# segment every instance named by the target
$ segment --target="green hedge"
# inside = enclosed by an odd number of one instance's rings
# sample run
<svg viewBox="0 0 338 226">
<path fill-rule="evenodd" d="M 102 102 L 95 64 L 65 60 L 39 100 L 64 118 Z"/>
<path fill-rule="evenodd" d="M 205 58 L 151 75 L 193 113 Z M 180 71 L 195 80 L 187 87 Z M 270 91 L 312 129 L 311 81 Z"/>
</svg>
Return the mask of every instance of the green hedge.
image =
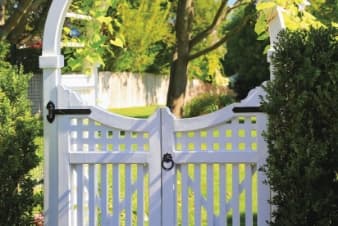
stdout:
<svg viewBox="0 0 338 226">
<path fill-rule="evenodd" d="M 8 51 L 7 45 L 0 41 L 0 165 L 0 225 L 30 225 L 32 219 L 31 214 L 33 208 L 37 201 L 33 193 L 33 189 L 37 182 L 30 176 L 30 171 L 38 165 L 39 159 L 36 153 L 37 147 L 34 140 L 41 132 L 38 119 L 32 116 L 27 94 L 29 76 L 23 73 L 21 68 L 14 67 L 7 62 L 5 58 Z"/>
<path fill-rule="evenodd" d="M 183 113 L 183 117 L 185 118 L 194 117 L 210 113 L 218 110 L 234 102 L 234 98 L 231 96 L 225 94 L 221 95 L 209 94 L 204 94 L 194 98 L 184 106 Z"/>
<path fill-rule="evenodd" d="M 269 83 L 266 88 L 268 96 L 264 107 L 269 116 L 269 123 L 266 136 L 269 149 L 269 155 L 265 169 L 274 195 L 271 201 L 277 208 L 273 213 L 273 221 L 270 225 L 287 226 L 338 226 L 338 220 L 338 45 L 337 41 L 338 33 L 336 28 L 322 29 L 291 32 L 285 31 L 280 34 L 273 59 L 275 80 Z"/>
</svg>

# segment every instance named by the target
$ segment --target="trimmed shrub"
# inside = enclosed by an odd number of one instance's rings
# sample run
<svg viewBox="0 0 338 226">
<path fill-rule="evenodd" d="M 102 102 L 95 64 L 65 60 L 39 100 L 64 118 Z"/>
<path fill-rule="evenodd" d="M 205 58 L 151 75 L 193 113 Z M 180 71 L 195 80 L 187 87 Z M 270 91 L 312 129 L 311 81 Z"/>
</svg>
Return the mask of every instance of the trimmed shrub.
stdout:
<svg viewBox="0 0 338 226">
<path fill-rule="evenodd" d="M 266 88 L 267 94 L 267 101 L 262 105 L 269 116 L 269 123 L 266 135 L 269 149 L 269 156 L 267 160 L 267 164 L 264 168 L 273 192 L 271 203 L 277 207 L 273 213 L 273 221 L 270 225 L 279 226 L 331 226 L 338 225 L 338 92 L 338 45 L 337 41 L 338 33 L 336 28 L 321 29 L 306 31 L 285 31 L 281 33 L 275 47 L 276 51 L 273 57 L 275 80 L 268 83 Z"/>
<path fill-rule="evenodd" d="M 183 112 L 183 116 L 184 118 L 195 117 L 201 115 L 207 114 L 218 110 L 234 102 L 234 98 L 232 96 L 226 95 L 218 95 L 202 94 L 204 95 L 197 96 L 184 106 Z"/>
<path fill-rule="evenodd" d="M 14 67 L 4 60 L 8 49 L 4 43 L 0 42 L 0 137 L 0 160 L 1 164 L 0 171 L 0 225 L 30 225 L 32 219 L 31 214 L 33 208 L 37 201 L 33 193 L 33 189 L 37 182 L 31 176 L 29 172 L 38 165 L 39 159 L 36 153 L 37 146 L 33 141 L 41 131 L 38 119 L 32 116 L 27 94 L 29 76 L 23 73 L 21 68 Z"/>
</svg>

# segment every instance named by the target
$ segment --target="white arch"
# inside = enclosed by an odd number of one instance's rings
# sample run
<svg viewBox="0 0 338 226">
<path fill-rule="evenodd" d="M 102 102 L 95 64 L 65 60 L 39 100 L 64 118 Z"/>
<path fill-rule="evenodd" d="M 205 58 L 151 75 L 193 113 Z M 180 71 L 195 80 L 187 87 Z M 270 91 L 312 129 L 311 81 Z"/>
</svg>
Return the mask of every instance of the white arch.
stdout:
<svg viewBox="0 0 338 226">
<path fill-rule="evenodd" d="M 43 44 L 42 55 L 40 58 L 40 68 L 44 69 L 51 68 L 59 68 L 63 67 L 64 63 L 63 57 L 60 53 L 61 38 L 62 30 L 67 10 L 72 0 L 53 0 L 50 7 L 45 25 L 43 40 Z"/>
</svg>

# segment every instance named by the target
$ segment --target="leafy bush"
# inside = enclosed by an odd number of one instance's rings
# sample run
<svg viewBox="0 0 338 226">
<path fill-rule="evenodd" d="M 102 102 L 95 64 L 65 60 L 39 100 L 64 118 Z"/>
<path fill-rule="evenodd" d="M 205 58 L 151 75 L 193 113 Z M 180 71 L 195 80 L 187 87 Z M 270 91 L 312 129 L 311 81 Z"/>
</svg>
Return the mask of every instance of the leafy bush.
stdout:
<svg viewBox="0 0 338 226">
<path fill-rule="evenodd" d="M 270 225 L 287 226 L 329 226 L 338 225 L 338 109 L 338 44 L 337 39 L 338 33 L 336 28 L 325 29 L 321 28 L 317 30 L 291 32 L 287 31 L 280 33 L 279 41 L 276 45 L 276 52 L 273 58 L 275 80 L 269 83 L 266 88 L 268 96 L 264 107 L 269 116 L 269 123 L 266 136 L 269 149 L 269 156 L 267 160 L 267 164 L 264 169 L 267 173 L 268 181 L 274 193 L 271 203 L 277 207 L 273 213 L 273 221 Z"/>
<path fill-rule="evenodd" d="M 236 99 L 239 100 L 243 99 L 247 96 L 249 91 L 255 87 L 261 85 L 262 82 L 268 80 L 270 74 L 269 69 L 269 65 L 266 59 L 266 53 L 263 54 L 265 48 L 269 43 L 269 39 L 261 40 L 257 40 L 258 36 L 255 31 L 255 25 L 257 20 L 257 16 L 252 16 L 242 29 L 237 33 L 229 37 L 227 44 L 227 52 L 224 57 L 223 62 L 224 72 L 229 76 L 233 75 L 230 79 L 230 86 L 236 93 Z M 257 15 L 256 10 L 256 4 L 254 0 L 240 13 L 246 15 Z M 234 25 L 241 26 L 242 21 L 240 16 L 235 22 Z"/>
<path fill-rule="evenodd" d="M 193 99 L 188 103 L 184 106 L 183 113 L 183 117 L 187 118 L 190 117 L 195 117 L 201 115 L 210 113 L 218 110 L 224 107 L 229 104 L 233 103 L 234 101 L 233 97 L 228 95 L 217 95 L 213 94 L 211 95 L 207 94 L 203 94 Z"/>
<path fill-rule="evenodd" d="M 23 73 L 22 69 L 11 66 L 5 59 L 7 52 L 7 45 L 0 43 L 0 137 L 0 160 L 1 164 L 0 173 L 0 225 L 28 225 L 31 218 L 31 211 L 35 204 L 36 200 L 33 194 L 33 188 L 37 182 L 30 176 L 29 172 L 38 165 L 39 159 L 36 154 L 36 145 L 33 141 L 41 131 L 38 120 L 30 114 L 30 107 L 27 96 L 27 89 L 29 76 Z"/>
</svg>

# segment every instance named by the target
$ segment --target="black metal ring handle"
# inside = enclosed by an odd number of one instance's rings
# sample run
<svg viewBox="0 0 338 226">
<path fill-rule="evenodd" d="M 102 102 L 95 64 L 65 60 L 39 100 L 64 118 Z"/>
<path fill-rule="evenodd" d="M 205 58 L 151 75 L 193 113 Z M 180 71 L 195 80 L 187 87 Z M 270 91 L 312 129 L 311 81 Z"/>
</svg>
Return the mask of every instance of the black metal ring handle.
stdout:
<svg viewBox="0 0 338 226">
<path fill-rule="evenodd" d="M 161 164 L 163 169 L 167 171 L 170 171 L 172 168 L 173 170 L 173 168 L 175 164 L 173 160 L 172 155 L 168 153 L 166 153 L 165 155 L 164 153 L 162 160 L 162 164 Z M 166 166 L 166 164 L 169 164 L 169 166 Z"/>
</svg>

